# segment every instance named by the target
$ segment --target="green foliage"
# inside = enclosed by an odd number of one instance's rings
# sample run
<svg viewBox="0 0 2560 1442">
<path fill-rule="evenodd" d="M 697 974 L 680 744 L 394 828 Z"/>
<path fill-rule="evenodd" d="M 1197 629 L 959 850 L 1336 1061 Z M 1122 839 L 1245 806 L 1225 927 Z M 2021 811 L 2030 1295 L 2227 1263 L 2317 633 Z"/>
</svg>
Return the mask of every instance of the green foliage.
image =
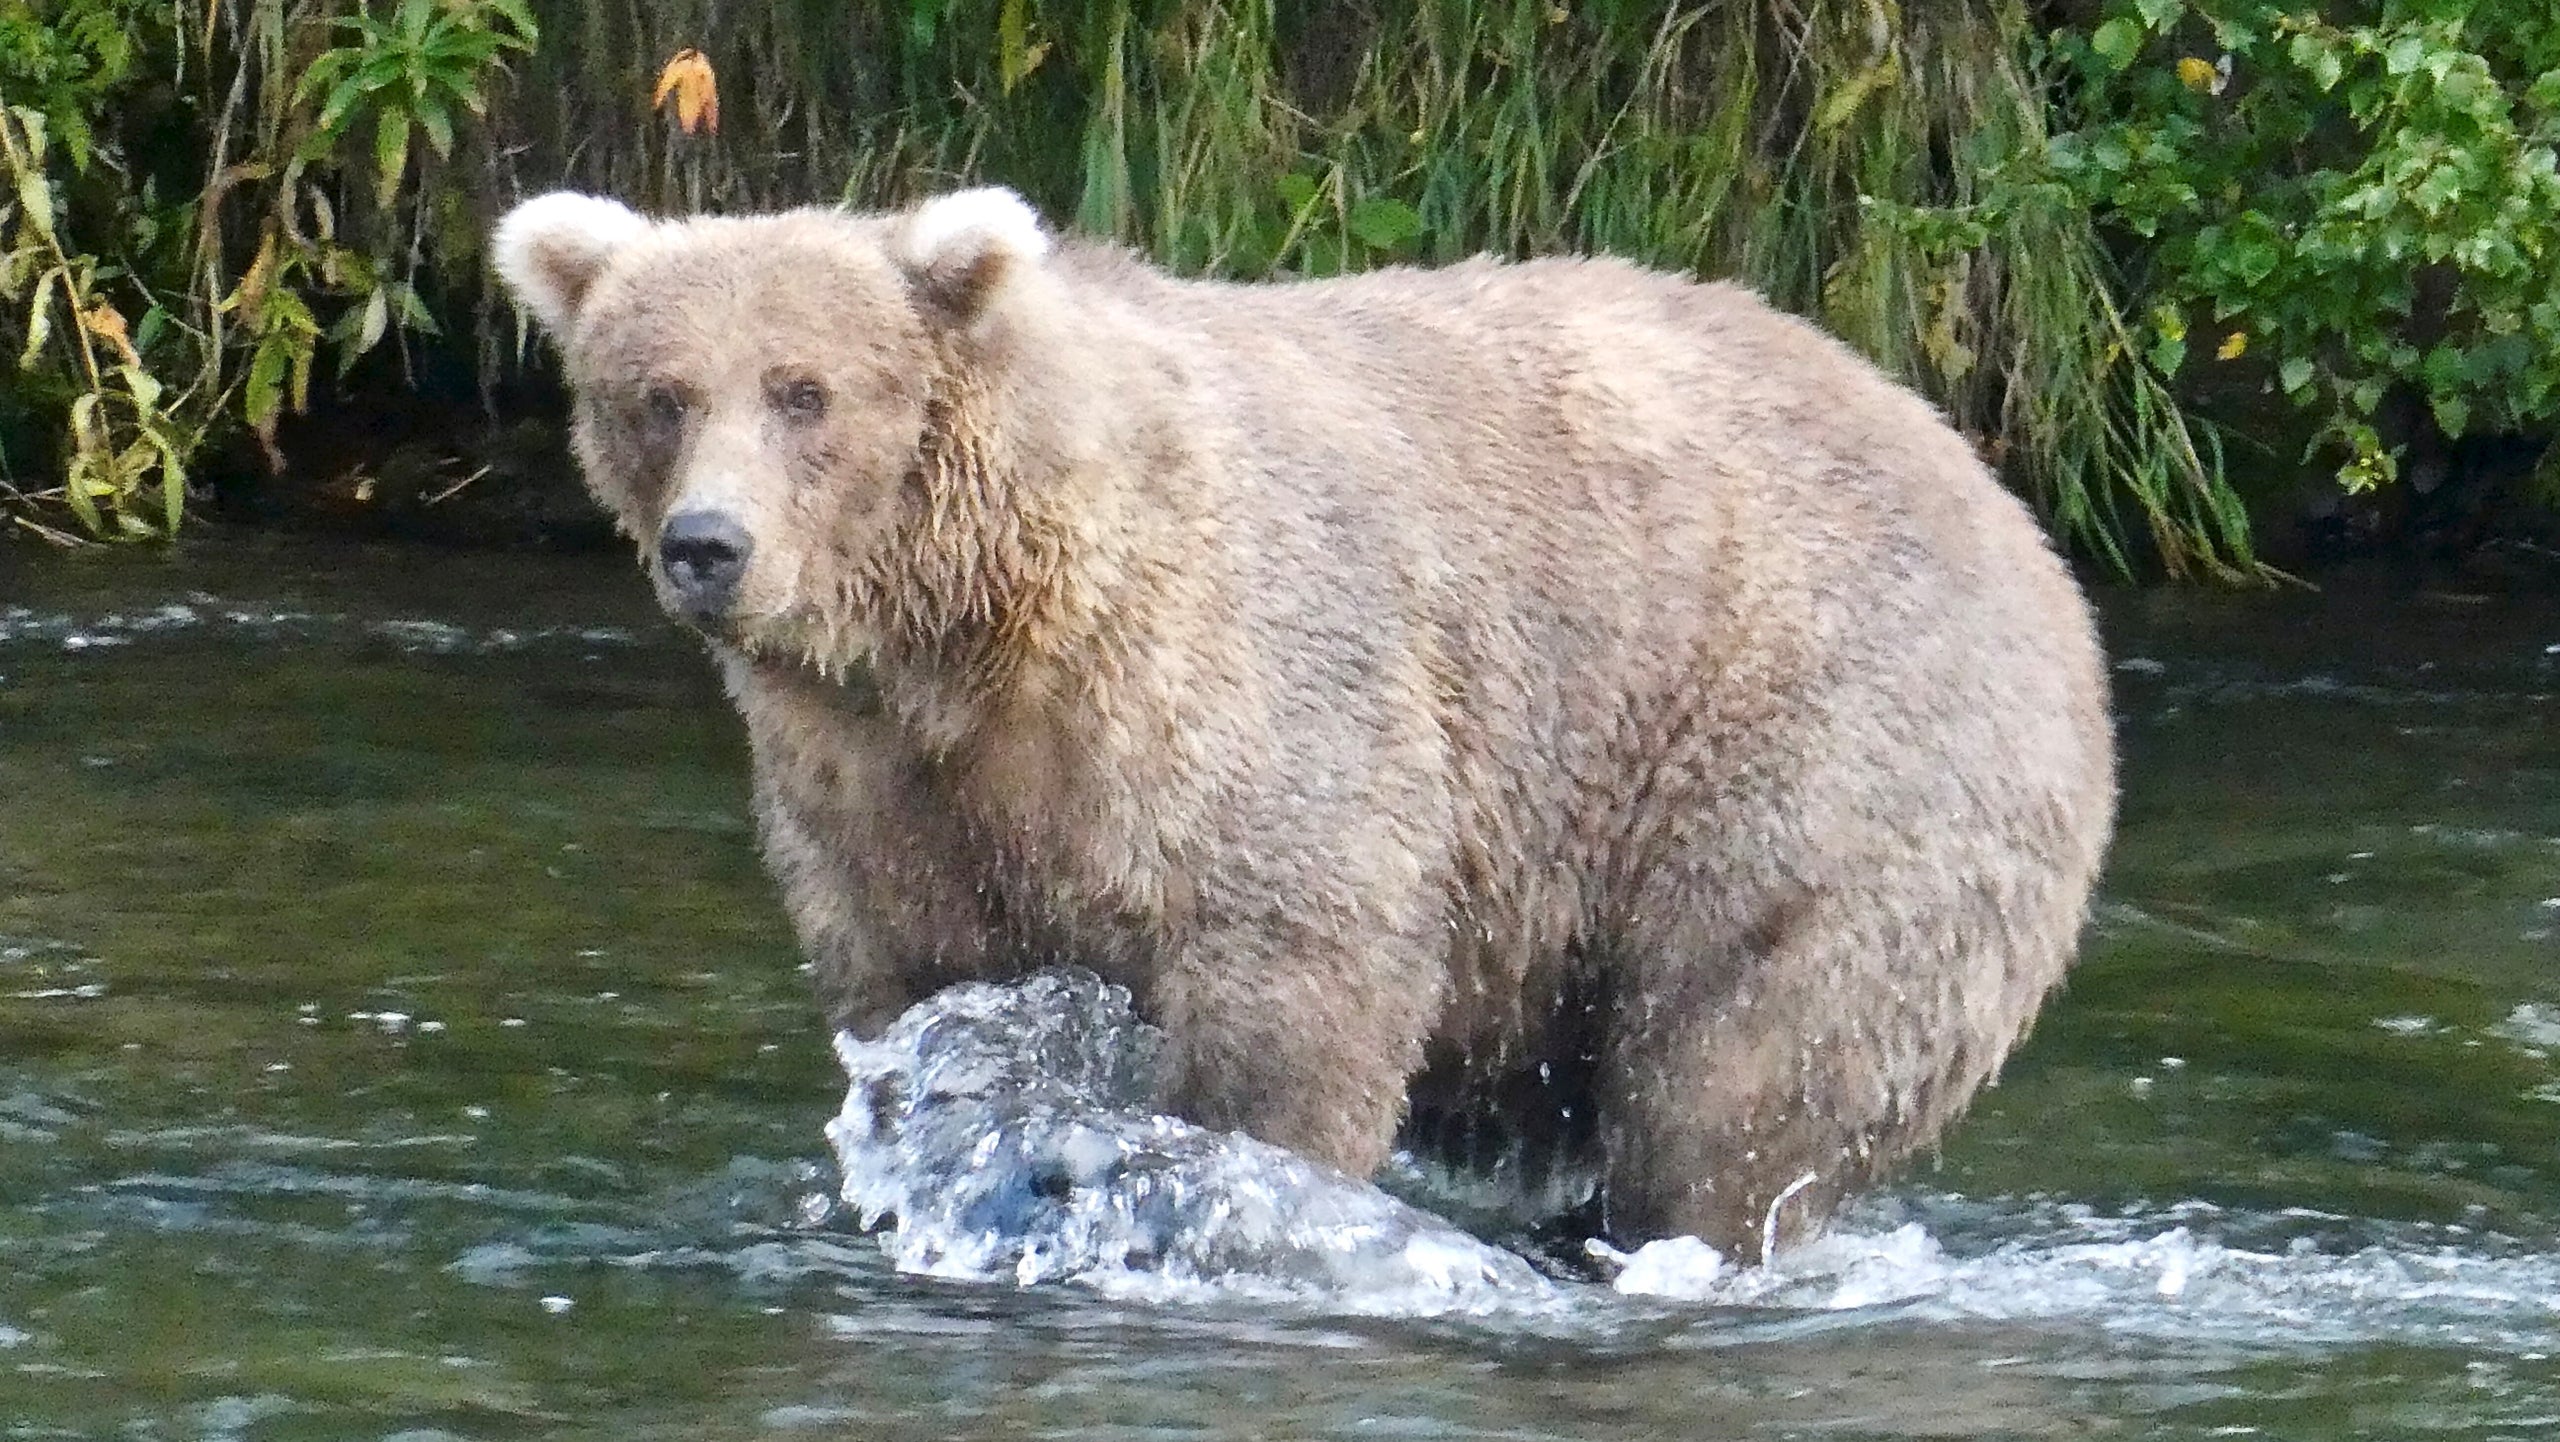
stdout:
<svg viewBox="0 0 2560 1442">
<path fill-rule="evenodd" d="M 12 106 L 35 113 L 66 153 L 74 170 L 86 171 L 95 145 L 91 116 L 130 74 L 156 0 L 19 0 L 0 9 L 0 92 Z"/>
<path fill-rule="evenodd" d="M 1593 249 L 1752 283 L 1782 305 L 1815 316 L 1939 401 L 2077 545 L 2131 568 L 2137 535 L 2168 569 L 2252 575 L 2245 518 L 2112 299 L 2116 281 L 2079 191 L 2022 173 L 2046 147 L 2048 75 L 2032 60 L 2037 40 L 2016 0 L 1911 0 L 1899 5 L 1806 7 L 1761 0 L 1709 6 L 1504 0 L 887 0 L 824 10 L 729 11 L 713 33 L 708 0 L 661 0 L 636 8 L 545 5 L 546 42 L 508 119 L 532 153 L 563 158 L 578 182 L 676 210 L 799 202 L 815 191 L 874 206 L 979 175 L 1023 187 L 1049 215 L 1136 246 L 1180 271 L 1233 275 L 1324 274 L 1398 261 Z M 725 110 L 717 139 L 662 126 L 596 124 L 669 54 L 694 45 L 751 93 Z"/>
<path fill-rule="evenodd" d="M 475 182 L 455 161 L 463 145 L 485 145 L 491 91 L 508 55 L 529 52 L 538 32 L 525 0 L 395 0 L 384 13 L 331 0 L 226 0 L 175 6 L 126 0 L 58 0 L 0 14 L 0 74 L 13 103 L 4 127 L 11 192 L 0 208 L 10 247 L 0 258 L 0 333 L 17 351 L 24 388 L 61 426 L 48 484 L 10 494 L 58 505 L 91 536 L 144 539 L 173 533 L 182 519 L 188 463 L 211 436 L 245 424 L 282 465 L 274 437 L 282 415 L 307 406 L 315 363 L 326 348 L 344 371 L 387 339 L 439 331 L 422 285 L 430 230 L 475 232 L 479 223 L 454 204 Z M 204 150 L 183 200 L 161 199 L 158 174 L 180 172 L 161 132 L 147 155 L 119 126 L 140 123 L 133 93 L 146 79 L 190 106 Z M 58 535 L 22 504 L 19 522 Z"/>
<path fill-rule="evenodd" d="M 2317 13 L 2251 0 L 2113 0 L 2101 26 L 2059 44 L 2080 78 L 2084 124 L 2054 141 L 2053 167 L 2111 223 L 2140 238 L 2153 305 L 2147 348 L 2162 370 L 2213 364 L 2188 344 L 2190 327 L 2207 327 L 2219 362 L 2259 356 L 2283 392 L 2318 418 L 2316 446 L 2338 458 L 2340 480 L 2353 491 L 2393 479 L 2397 455 L 2376 419 L 2392 388 L 2409 387 L 2447 434 L 2548 428 L 2560 406 L 2560 156 L 2560 13 L 2543 0 L 2387 0 Z"/>
<path fill-rule="evenodd" d="M 575 183 L 669 211 L 796 204 L 824 194 L 877 206 L 981 176 L 1024 188 L 1046 213 L 1195 273 L 1316 275 L 1472 254 L 1596 250 L 1748 282 L 1827 325 L 1935 398 L 2076 544 L 2130 569 L 2137 535 L 2169 570 L 2251 574 L 2245 518 L 2161 380 L 2162 348 L 2138 343 L 2089 213 L 2091 191 L 2043 173 L 2049 84 L 2019 0 L 1915 0 L 1865 7 L 1528 0 L 808 0 L 744 7 L 684 0 L 238 0 L 151 7 L 126 0 L 55 0 L 41 16 L 109 15 L 122 44 L 70 42 L 94 76 L 131 72 L 145 55 L 177 85 L 200 160 L 178 200 L 159 199 L 148 176 L 180 173 L 163 146 L 144 167 L 115 130 L 130 107 L 79 100 L 104 156 L 85 279 L 141 321 L 133 341 L 181 440 L 245 423 L 279 465 L 278 422 L 308 402 L 316 371 L 469 324 L 484 375 L 502 371 L 523 341 L 481 282 L 481 241 L 496 210 L 521 190 Z M 38 362 L 65 398 L 89 385 L 58 326 Z M 676 115 L 653 119 L 647 102 L 673 55 L 685 62 Z"/>
<path fill-rule="evenodd" d="M 254 259 L 215 310 L 238 318 L 248 359 L 239 411 L 279 465 L 274 432 L 284 413 L 307 408 L 312 366 L 324 340 L 334 348 L 341 376 L 390 334 L 435 334 L 440 329 L 420 292 L 418 230 L 456 184 L 422 174 L 410 164 L 414 139 L 423 135 L 435 163 L 452 161 L 460 118 L 486 120 L 490 89 L 509 52 L 530 53 L 540 31 L 524 0 L 400 0 L 385 18 L 363 10 L 326 21 L 343 42 L 320 51 L 293 79 L 281 123 L 269 132 L 262 149 L 280 154 Z M 323 328 L 313 302 L 335 309 L 338 318 Z M 341 215 L 360 221 L 353 234 L 341 234 Z"/>
<path fill-rule="evenodd" d="M 488 104 L 483 87 L 505 51 L 531 51 L 539 28 L 521 0 L 402 0 L 387 20 L 360 12 L 333 22 L 350 40 L 319 55 L 304 71 L 292 94 L 297 105 L 324 96 L 297 159 L 322 162 L 337 155 L 365 120 L 372 124 L 377 204 L 391 205 L 399 193 L 413 133 L 423 133 L 439 159 L 450 159 L 454 143 L 454 114 L 460 109 L 485 118 Z"/>
<path fill-rule="evenodd" d="M 187 457 L 201 438 L 179 397 L 172 397 L 146 366 L 121 313 L 101 291 L 107 271 L 96 256 L 71 249 L 64 237 L 62 214 L 48 164 L 50 147 L 45 114 L 31 107 L 0 110 L 0 160 L 10 182 L 10 202 L 0 209 L 8 240 L 0 256 L 0 295 L 19 311 L 24 337 L 18 368 L 31 371 L 51 361 L 68 379 L 61 485 L 54 493 L 91 534 L 145 539 L 175 532 L 183 510 Z"/>
</svg>

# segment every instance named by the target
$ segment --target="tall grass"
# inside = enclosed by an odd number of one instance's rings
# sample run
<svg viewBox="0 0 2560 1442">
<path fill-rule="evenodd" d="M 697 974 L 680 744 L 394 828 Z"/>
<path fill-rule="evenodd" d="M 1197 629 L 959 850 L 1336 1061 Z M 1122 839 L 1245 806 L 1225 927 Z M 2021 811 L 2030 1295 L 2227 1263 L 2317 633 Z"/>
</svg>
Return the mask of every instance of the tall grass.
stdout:
<svg viewBox="0 0 2560 1442">
<path fill-rule="evenodd" d="M 575 181 L 671 208 L 744 207 L 827 197 L 883 205 L 959 180 L 990 176 L 1028 191 L 1051 215 L 1141 248 L 1180 270 L 1223 274 L 1322 273 L 1394 260 L 1595 249 L 1754 284 L 1780 305 L 1812 315 L 1937 400 L 2075 545 L 2117 566 L 2236 577 L 2254 572 L 2245 516 L 2175 399 L 2132 347 L 2107 256 L 2082 206 L 2038 178 L 2048 106 L 2029 13 L 2013 0 L 1723 0 L 1667 5 L 1651 0 L 946 0 L 719 7 L 718 0 L 557 0 L 540 6 L 547 41 L 506 112 L 511 187 Z M 722 74 L 725 127 L 716 139 L 685 136 L 645 113 L 645 82 L 658 61 L 686 44 L 706 49 Z"/>
<path fill-rule="evenodd" d="M 2131 344 L 2106 254 L 2083 207 L 2041 178 L 2048 96 L 2022 0 L 589 0 L 532 0 L 541 42 L 489 82 L 489 117 L 387 200 L 364 162 L 285 161 L 309 144 L 311 106 L 294 104 L 293 84 L 358 0 L 211 0 L 198 41 L 211 196 L 244 192 L 204 208 L 196 311 L 210 330 L 263 318 L 217 307 L 261 253 L 329 219 L 369 257 L 368 285 L 408 276 L 449 325 L 470 309 L 488 374 L 514 362 L 518 332 L 480 278 L 485 224 L 516 194 L 569 182 L 669 211 L 835 200 L 878 206 L 982 176 L 1022 188 L 1049 214 L 1198 274 L 1328 273 L 1394 261 L 1591 249 L 1746 282 L 1828 326 L 1937 400 L 2076 546 L 2119 567 L 2239 577 L 2254 573 L 2244 514 L 2173 397 Z M 703 49 L 720 75 L 720 133 L 690 136 L 650 109 L 650 83 L 670 54 Z M 341 321 L 370 302 L 344 282 L 320 300 L 317 322 Z"/>
</svg>

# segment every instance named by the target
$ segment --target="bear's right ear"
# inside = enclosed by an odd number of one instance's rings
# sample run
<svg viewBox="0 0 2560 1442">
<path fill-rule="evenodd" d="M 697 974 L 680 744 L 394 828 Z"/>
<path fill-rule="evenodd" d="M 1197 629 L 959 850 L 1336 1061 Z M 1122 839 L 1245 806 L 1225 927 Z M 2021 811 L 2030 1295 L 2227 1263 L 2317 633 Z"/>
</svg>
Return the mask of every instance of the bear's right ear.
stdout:
<svg viewBox="0 0 2560 1442">
<path fill-rule="evenodd" d="M 591 285 L 618 251 L 653 230 L 653 223 L 615 200 L 571 192 L 552 192 L 520 203 L 499 222 L 492 239 L 492 263 L 504 283 L 523 307 L 554 335 L 565 335 Z"/>
<path fill-rule="evenodd" d="M 1034 211 L 1017 193 L 999 186 L 950 193 L 927 201 L 905 219 L 892 251 L 920 299 L 951 321 L 964 325 L 976 319 L 1009 278 L 1039 262 L 1050 250 L 1050 241 Z"/>
</svg>

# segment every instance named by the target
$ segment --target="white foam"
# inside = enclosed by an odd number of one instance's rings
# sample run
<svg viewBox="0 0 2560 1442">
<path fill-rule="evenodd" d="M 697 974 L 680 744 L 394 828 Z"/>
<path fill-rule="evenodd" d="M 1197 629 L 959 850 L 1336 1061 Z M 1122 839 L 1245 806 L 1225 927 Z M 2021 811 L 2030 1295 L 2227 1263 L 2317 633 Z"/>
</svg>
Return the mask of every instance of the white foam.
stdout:
<svg viewBox="0 0 2560 1442">
<path fill-rule="evenodd" d="M 1497 1326 L 1527 1322 L 1543 1334 L 1608 1331 L 1637 1319 L 1694 1313 L 1705 1341 L 1750 1335 L 1754 1313 L 1782 1321 L 1818 1313 L 1844 1324 L 1986 1321 L 2290 1350 L 2378 1339 L 2528 1353 L 2560 1349 L 2560 1253 L 2460 1228 L 2360 1221 L 2305 1211 L 2240 1213 L 2197 1201 L 2107 1214 L 2080 1204 L 1903 1194 L 1855 1206 L 1825 1234 L 1747 1267 L 1694 1237 L 1655 1241 L 1628 1253 L 1593 1244 L 1607 1287 L 1551 1282 L 1515 1256 L 1357 1181 L 1241 1135 L 1214 1133 L 1150 1111 L 1158 1036 L 1127 1011 L 1127 995 L 1087 977 L 1057 973 L 1012 987 L 955 987 L 910 1012 L 877 1041 L 837 1040 L 851 1082 L 842 1114 L 827 1128 L 842 1165 L 841 1198 L 901 1271 L 1022 1286 L 1068 1282 L 1137 1301 L 1281 1300 L 1343 1315 L 1477 1317 Z"/>
<path fill-rule="evenodd" d="M 2503 1021 L 2491 1029 L 2493 1033 L 2507 1040 L 2532 1048 L 2560 1048 L 2560 1006 L 2525 1002 L 2515 1007 Z"/>
<path fill-rule="evenodd" d="M 1888 1313 L 1895 1318 L 2083 1323 L 2121 1334 L 2286 1346 L 2385 1339 L 2533 1350 L 2560 1344 L 2560 1255 L 2511 1247 L 2459 1230 L 2369 1224 L 2357 1229 L 2374 1239 L 2343 1246 L 2311 1234 L 2340 1230 L 2336 1219 L 2228 1213 L 2200 1204 L 2109 1218 L 2081 1208 L 2034 1205 L 2006 1218 L 1984 1205 L 1940 1199 L 2019 1235 L 1954 1248 L 1921 1223 L 1847 1225 L 1780 1255 L 1770 1267 L 1734 1268 L 1694 1238 L 1652 1243 L 1622 1257 L 1614 1285 L 1618 1292 L 1726 1307 Z M 2233 1234 L 2288 1232 L 2289 1239 L 2242 1245 Z"/>
</svg>

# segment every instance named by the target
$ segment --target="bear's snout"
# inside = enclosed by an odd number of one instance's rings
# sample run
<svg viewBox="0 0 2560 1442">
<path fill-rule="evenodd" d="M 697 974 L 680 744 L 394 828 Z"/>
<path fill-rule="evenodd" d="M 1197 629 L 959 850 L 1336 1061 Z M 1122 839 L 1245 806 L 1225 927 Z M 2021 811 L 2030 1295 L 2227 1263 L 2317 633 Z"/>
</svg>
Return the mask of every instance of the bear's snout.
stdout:
<svg viewBox="0 0 2560 1442">
<path fill-rule="evenodd" d="M 680 612 L 685 618 L 699 622 L 715 620 L 725 615 L 732 605 L 752 550 L 752 541 L 738 521 L 721 511 L 693 510 L 671 517 L 660 534 L 659 563 Z"/>
</svg>

